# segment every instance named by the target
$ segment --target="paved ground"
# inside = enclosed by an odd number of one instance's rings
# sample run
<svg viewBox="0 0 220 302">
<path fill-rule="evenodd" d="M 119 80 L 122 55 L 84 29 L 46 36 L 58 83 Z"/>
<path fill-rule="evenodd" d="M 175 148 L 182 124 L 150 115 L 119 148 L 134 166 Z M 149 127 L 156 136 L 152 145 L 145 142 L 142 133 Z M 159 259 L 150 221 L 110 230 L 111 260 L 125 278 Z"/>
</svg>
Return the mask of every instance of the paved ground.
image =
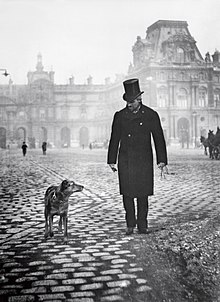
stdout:
<svg viewBox="0 0 220 302">
<path fill-rule="evenodd" d="M 23 159 L 20 150 L 0 150 L 0 177 L 1 181 L 0 196 L 1 203 L 0 214 L 0 238 L 1 278 L 0 301 L 16 302 L 37 301 L 81 301 L 85 302 L 110 301 L 128 301 L 125 292 L 131 286 L 136 292 L 132 295 L 151 291 L 145 272 L 136 259 L 136 255 L 126 248 L 137 236 L 147 236 L 135 234 L 131 236 L 124 236 L 125 225 L 121 197 L 118 193 L 118 178 L 105 163 L 106 159 L 106 150 L 89 150 L 63 149 L 61 153 L 57 150 L 48 150 L 47 155 L 43 156 L 40 150 L 28 150 L 27 156 Z M 165 178 L 161 178 L 159 170 L 155 169 L 155 195 L 150 198 L 149 227 L 154 228 L 161 224 L 171 215 L 188 215 L 192 213 L 211 213 L 218 210 L 220 202 L 219 170 L 220 161 L 212 160 L 205 156 L 202 149 L 193 150 L 169 149 L 169 174 Z M 62 235 L 55 229 L 55 238 L 44 240 L 43 196 L 46 189 L 50 184 L 59 184 L 66 176 L 85 186 L 84 191 L 71 196 L 69 214 L 69 239 L 68 244 L 64 245 Z M 143 300 L 129 300 L 134 302 Z"/>
</svg>

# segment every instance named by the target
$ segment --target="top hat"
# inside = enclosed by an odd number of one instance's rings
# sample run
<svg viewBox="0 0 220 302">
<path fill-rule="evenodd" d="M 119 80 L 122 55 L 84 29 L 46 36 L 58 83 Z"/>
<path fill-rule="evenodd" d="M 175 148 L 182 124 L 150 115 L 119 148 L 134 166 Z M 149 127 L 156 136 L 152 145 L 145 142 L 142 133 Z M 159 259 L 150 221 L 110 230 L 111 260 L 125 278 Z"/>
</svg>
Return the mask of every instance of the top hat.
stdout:
<svg viewBox="0 0 220 302">
<path fill-rule="evenodd" d="M 130 79 L 123 82 L 124 87 L 125 91 L 125 93 L 123 95 L 123 99 L 127 102 L 132 102 L 140 95 L 144 93 L 144 91 L 140 91 L 139 82 L 139 80 L 137 79 Z"/>
</svg>

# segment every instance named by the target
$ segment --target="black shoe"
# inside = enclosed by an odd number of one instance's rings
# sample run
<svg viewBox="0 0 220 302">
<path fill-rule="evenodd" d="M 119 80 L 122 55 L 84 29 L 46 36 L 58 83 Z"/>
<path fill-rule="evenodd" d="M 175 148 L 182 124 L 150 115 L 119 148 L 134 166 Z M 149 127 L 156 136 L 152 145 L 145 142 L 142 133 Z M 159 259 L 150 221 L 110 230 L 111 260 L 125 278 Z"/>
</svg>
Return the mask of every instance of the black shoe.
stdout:
<svg viewBox="0 0 220 302">
<path fill-rule="evenodd" d="M 126 231 L 126 235 L 130 235 L 134 233 L 133 232 L 134 228 L 132 227 L 127 227 Z"/>
<path fill-rule="evenodd" d="M 146 229 L 138 229 L 138 233 L 141 234 L 147 234 L 148 232 L 148 230 Z"/>
</svg>

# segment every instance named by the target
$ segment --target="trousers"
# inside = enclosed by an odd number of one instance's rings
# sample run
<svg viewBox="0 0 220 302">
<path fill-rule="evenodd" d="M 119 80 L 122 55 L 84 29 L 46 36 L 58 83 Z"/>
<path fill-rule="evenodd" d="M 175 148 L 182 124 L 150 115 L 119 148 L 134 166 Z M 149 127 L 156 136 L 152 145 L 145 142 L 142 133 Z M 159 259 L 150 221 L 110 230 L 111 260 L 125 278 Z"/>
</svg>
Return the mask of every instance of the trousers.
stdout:
<svg viewBox="0 0 220 302">
<path fill-rule="evenodd" d="M 136 219 L 135 208 L 135 203 L 134 198 L 127 196 L 123 195 L 123 204 L 125 211 L 125 217 L 127 225 L 127 227 L 133 227 L 137 226 L 139 230 L 146 229 L 148 226 L 147 220 L 148 210 L 148 196 L 140 197 L 137 198 L 137 217 Z"/>
</svg>

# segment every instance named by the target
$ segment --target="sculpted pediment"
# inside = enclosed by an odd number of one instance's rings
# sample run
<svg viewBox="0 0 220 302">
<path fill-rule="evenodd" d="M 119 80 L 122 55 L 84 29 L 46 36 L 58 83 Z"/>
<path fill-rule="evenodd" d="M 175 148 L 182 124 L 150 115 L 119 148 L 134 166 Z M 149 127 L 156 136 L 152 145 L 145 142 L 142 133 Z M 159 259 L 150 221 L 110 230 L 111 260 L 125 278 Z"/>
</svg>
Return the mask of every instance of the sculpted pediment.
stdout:
<svg viewBox="0 0 220 302">
<path fill-rule="evenodd" d="M 182 32 L 180 32 L 171 36 L 165 41 L 163 42 L 166 43 L 172 43 L 181 42 L 192 43 L 196 43 L 196 42 L 193 37 Z"/>
<path fill-rule="evenodd" d="M 202 62 L 203 60 L 196 46 L 196 42 L 193 37 L 182 32 L 180 32 L 171 36 L 166 40 L 162 42 L 161 48 L 163 55 L 163 57 L 166 62 L 170 62 L 176 64 L 186 64 L 193 63 L 198 64 Z"/>
</svg>

